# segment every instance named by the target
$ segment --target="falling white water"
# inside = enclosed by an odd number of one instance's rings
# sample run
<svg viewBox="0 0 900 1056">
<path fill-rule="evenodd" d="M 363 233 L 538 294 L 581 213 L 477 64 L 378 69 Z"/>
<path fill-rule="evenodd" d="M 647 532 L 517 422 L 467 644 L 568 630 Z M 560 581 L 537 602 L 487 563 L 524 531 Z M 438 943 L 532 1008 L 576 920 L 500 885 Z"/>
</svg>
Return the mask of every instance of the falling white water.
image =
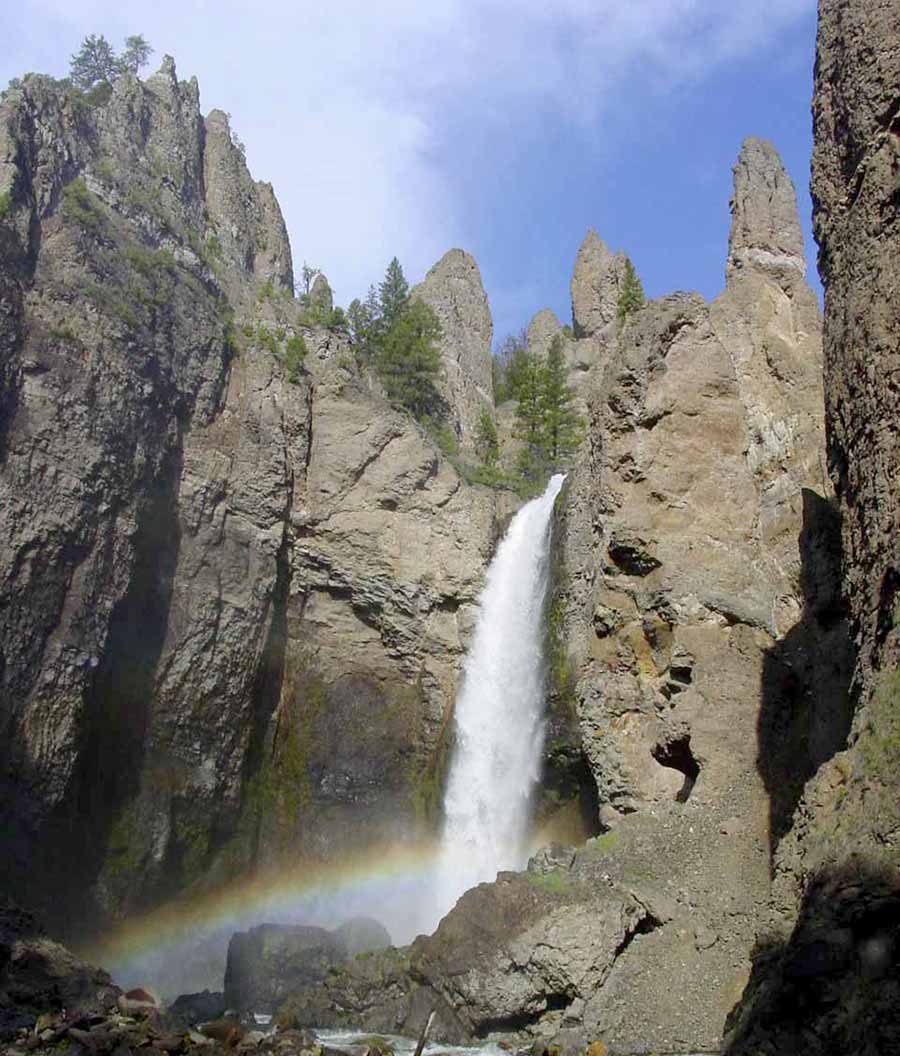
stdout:
<svg viewBox="0 0 900 1056">
<path fill-rule="evenodd" d="M 550 528 L 554 502 L 564 481 L 564 475 L 553 475 L 543 495 L 525 505 L 515 516 L 487 572 L 475 634 L 464 664 L 462 683 L 455 706 L 455 746 L 444 799 L 445 820 L 435 895 L 439 917 L 448 911 L 463 892 L 482 881 L 493 880 L 498 871 L 523 867 L 531 796 L 540 773 L 544 733 L 545 672 L 543 659 L 544 609 L 548 580 Z"/>
</svg>

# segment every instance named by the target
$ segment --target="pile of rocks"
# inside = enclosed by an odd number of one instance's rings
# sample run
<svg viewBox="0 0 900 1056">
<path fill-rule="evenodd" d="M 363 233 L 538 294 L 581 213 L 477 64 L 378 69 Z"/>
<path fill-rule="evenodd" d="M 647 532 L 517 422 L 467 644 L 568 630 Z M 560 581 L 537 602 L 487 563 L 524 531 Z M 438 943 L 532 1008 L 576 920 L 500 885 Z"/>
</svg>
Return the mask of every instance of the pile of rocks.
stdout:
<svg viewBox="0 0 900 1056">
<path fill-rule="evenodd" d="M 322 1045 L 311 1031 L 255 1029 L 232 1013 L 185 1030 L 171 1010 L 162 1010 L 151 994 L 139 989 L 120 995 L 115 1009 L 70 1015 L 65 1012 L 40 1014 L 33 1027 L 22 1027 L 1 1052 L 4 1056 L 24 1056 L 28 1054 L 56 1056 L 63 1050 L 71 1056 L 129 1056 L 134 1052 L 165 1053 L 271 1053 L 281 1056 L 338 1056 L 337 1052 Z M 372 1050 L 370 1046 L 360 1048 L 360 1056 Z"/>
</svg>

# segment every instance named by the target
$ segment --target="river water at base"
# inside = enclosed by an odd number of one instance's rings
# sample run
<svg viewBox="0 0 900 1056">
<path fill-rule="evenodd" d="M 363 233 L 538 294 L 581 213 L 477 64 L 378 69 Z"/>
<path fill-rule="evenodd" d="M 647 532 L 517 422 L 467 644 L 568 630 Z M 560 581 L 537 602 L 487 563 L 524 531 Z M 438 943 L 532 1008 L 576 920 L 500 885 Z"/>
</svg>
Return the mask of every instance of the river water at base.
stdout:
<svg viewBox="0 0 900 1056">
<path fill-rule="evenodd" d="M 352 1056 L 364 1053 L 368 1047 L 364 1040 L 375 1036 L 382 1038 L 390 1044 L 397 1056 L 413 1056 L 417 1044 L 417 1040 L 395 1035 L 331 1030 L 315 1030 L 314 1032 L 323 1045 L 346 1052 Z M 425 1056 L 494 1056 L 508 1056 L 510 1055 L 493 1042 L 475 1046 L 463 1046 L 429 1042 L 423 1050 Z"/>
</svg>

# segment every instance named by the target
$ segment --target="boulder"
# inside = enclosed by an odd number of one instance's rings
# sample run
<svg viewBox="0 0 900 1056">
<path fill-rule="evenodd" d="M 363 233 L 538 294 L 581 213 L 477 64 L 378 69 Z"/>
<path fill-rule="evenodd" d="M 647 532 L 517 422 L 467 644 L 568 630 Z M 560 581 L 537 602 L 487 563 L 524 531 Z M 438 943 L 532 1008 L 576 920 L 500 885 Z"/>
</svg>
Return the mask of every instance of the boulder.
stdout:
<svg viewBox="0 0 900 1056">
<path fill-rule="evenodd" d="M 106 972 L 82 961 L 66 948 L 46 936 L 33 915 L 9 903 L 0 907 L 0 1040 L 8 1040 L 19 1027 L 32 1025 L 42 1013 L 66 1011 L 71 1014 L 94 1012 L 104 1013 L 115 1008 L 117 998 L 121 993 Z"/>
<path fill-rule="evenodd" d="M 393 1031 L 416 1037 L 433 1009 L 436 1014 L 430 1035 L 438 1042 L 458 1043 L 496 1035 L 525 1040 L 532 1029 L 541 1031 L 562 1009 L 579 1008 L 602 986 L 620 954 L 638 934 L 650 933 L 660 922 L 644 904 L 625 889 L 604 882 L 594 857 L 557 852 L 556 860 L 571 863 L 555 869 L 548 859 L 541 872 L 501 873 L 496 882 L 466 891 L 432 936 L 420 936 L 409 948 L 384 951 L 340 967 L 319 981 L 297 989 L 279 1010 L 277 1020 L 282 1027 L 319 1025 Z"/>
<path fill-rule="evenodd" d="M 225 1001 L 227 1006 L 245 1012 L 271 1013 L 294 990 L 320 982 L 330 969 L 344 962 L 348 955 L 344 940 L 325 929 L 311 926 L 262 924 L 245 932 L 236 933 L 229 943 L 225 976 Z"/>
<path fill-rule="evenodd" d="M 226 1012 L 227 1006 L 224 993 L 206 990 L 197 993 L 180 995 L 165 1010 L 166 1021 L 174 1028 L 183 1029 L 195 1027 L 200 1024 L 220 1018 Z"/>
</svg>

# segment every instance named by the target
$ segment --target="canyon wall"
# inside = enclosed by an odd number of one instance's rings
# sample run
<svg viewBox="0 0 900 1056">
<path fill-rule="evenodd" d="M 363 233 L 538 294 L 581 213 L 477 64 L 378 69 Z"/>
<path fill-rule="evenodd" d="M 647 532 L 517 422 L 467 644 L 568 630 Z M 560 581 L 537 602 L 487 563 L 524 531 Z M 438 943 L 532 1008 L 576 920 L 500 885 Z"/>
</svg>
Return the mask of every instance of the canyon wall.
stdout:
<svg viewBox="0 0 900 1056">
<path fill-rule="evenodd" d="M 807 779 L 843 745 L 848 724 L 846 691 L 851 659 L 839 582 L 840 533 L 824 459 L 821 323 L 815 296 L 808 284 L 794 189 L 770 143 L 747 139 L 735 167 L 725 291 L 709 305 L 693 294 L 673 294 L 617 321 L 621 255 L 611 255 L 591 232 L 580 252 L 572 288 L 576 346 L 590 341 L 596 350 L 587 399 L 590 417 L 587 440 L 568 485 L 561 527 L 561 583 L 557 602 L 565 613 L 567 654 L 558 671 L 578 716 L 583 746 L 597 784 L 607 873 L 649 906 L 657 896 L 668 900 L 670 920 L 629 944 L 583 1012 L 581 1027 L 624 1051 L 676 1043 L 684 1051 L 714 1048 L 748 977 L 758 928 L 770 915 L 770 866 Z"/>
<path fill-rule="evenodd" d="M 847 601 L 855 654 L 849 703 L 852 719 L 846 744 L 808 782 L 789 831 L 778 848 L 774 890 L 779 923 L 760 943 L 749 988 L 732 1018 L 728 1052 L 741 1056 L 764 1051 L 891 1053 L 900 1047 L 898 968 L 900 964 L 900 706 L 897 525 L 900 506 L 900 444 L 897 426 L 900 405 L 895 380 L 900 358 L 900 310 L 896 294 L 898 275 L 898 171 L 900 167 L 900 12 L 890 0 L 820 0 L 813 113 L 815 141 L 812 171 L 814 220 L 825 299 L 824 366 L 828 462 L 842 517 L 842 588 Z"/>
<path fill-rule="evenodd" d="M 344 971 L 297 995 L 283 1012 L 284 1023 L 348 1025 L 348 1013 L 375 1030 L 397 1021 L 414 1034 L 431 1006 L 439 1008 L 438 1035 L 448 1042 L 503 1035 L 570 1048 L 599 1038 L 615 1052 L 714 1052 L 753 972 L 758 935 L 780 919 L 771 884 L 774 863 L 808 779 L 844 745 L 850 719 L 846 696 L 853 656 L 840 588 L 840 521 L 825 466 L 821 320 L 815 295 L 808 285 L 794 190 L 772 145 L 751 138 L 737 158 L 724 292 L 709 305 L 697 294 L 672 294 L 619 318 L 624 255 L 611 253 L 591 230 L 579 252 L 572 281 L 573 327 L 569 330 L 549 311 L 537 313 L 527 333 L 530 351 L 544 355 L 554 337 L 562 339 L 570 380 L 586 422 L 585 438 L 557 506 L 548 630 L 549 681 L 548 766 L 572 755 L 585 765 L 596 794 L 592 824 L 602 831 L 580 848 L 556 846 L 538 853 L 524 874 L 505 874 L 461 898 L 433 936 Z"/>
<path fill-rule="evenodd" d="M 63 934 L 284 859 L 318 861 L 387 840 L 413 840 L 433 824 L 455 681 L 483 571 L 496 535 L 494 492 L 465 484 L 416 423 L 388 405 L 375 378 L 357 363 L 345 335 L 311 319 L 294 295 L 290 245 L 272 188 L 253 180 L 223 112 L 200 116 L 197 81 L 180 82 L 168 57 L 145 83 L 127 74 L 116 79 L 110 99 L 95 106 L 51 78 L 31 76 L 5 93 L 0 111 L 0 409 L 0 615 L 3 742 L 0 748 L 0 881 L 10 893 L 40 908 Z M 471 427 L 473 392 L 490 404 L 490 314 L 474 261 L 457 250 L 431 272 L 422 290 L 445 322 L 446 398 L 463 437 Z"/>
</svg>

